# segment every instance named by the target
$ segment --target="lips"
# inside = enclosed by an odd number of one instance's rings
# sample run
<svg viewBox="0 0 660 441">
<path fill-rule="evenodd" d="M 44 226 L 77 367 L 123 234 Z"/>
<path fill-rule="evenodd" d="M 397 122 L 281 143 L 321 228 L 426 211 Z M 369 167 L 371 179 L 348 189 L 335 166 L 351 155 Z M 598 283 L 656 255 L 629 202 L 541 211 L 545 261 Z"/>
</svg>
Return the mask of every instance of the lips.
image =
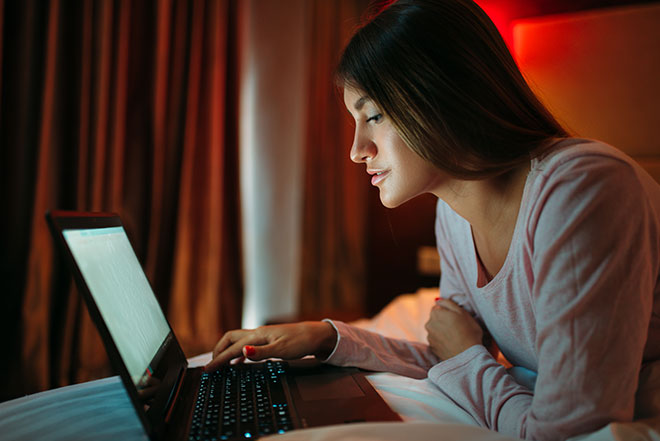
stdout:
<svg viewBox="0 0 660 441">
<path fill-rule="evenodd" d="M 371 179 L 371 184 L 375 186 L 379 184 L 381 182 L 388 176 L 389 176 L 390 171 L 388 170 L 368 170 L 368 173 L 373 175 Z"/>
</svg>

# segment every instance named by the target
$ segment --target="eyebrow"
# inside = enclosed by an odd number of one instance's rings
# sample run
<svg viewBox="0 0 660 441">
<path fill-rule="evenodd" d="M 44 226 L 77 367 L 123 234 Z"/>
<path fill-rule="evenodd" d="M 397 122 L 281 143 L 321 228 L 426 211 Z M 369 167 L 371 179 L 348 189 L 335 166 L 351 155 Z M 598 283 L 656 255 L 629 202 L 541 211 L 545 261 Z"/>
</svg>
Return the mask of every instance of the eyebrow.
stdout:
<svg viewBox="0 0 660 441">
<path fill-rule="evenodd" d="M 357 110 L 360 110 L 364 105 L 366 101 L 370 100 L 370 98 L 368 96 L 364 95 L 365 96 L 361 96 L 354 104 L 354 108 Z"/>
</svg>

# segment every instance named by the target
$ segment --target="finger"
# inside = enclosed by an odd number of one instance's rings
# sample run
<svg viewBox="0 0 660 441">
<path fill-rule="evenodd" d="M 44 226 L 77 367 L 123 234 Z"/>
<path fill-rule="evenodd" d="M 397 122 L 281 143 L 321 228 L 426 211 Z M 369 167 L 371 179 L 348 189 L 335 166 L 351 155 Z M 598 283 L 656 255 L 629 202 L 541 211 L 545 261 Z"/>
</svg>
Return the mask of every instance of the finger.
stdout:
<svg viewBox="0 0 660 441">
<path fill-rule="evenodd" d="M 443 305 L 435 304 L 431 310 L 429 320 L 436 320 L 441 319 L 441 317 L 445 316 L 450 313 L 454 313 L 457 312 Z"/>
<path fill-rule="evenodd" d="M 461 312 L 464 310 L 460 306 L 453 301 L 449 299 L 445 299 L 441 298 L 436 302 L 436 306 L 452 311 L 457 312 Z"/>
<path fill-rule="evenodd" d="M 242 350 L 243 356 L 252 361 L 259 361 L 271 358 L 283 358 L 281 351 L 276 343 L 269 343 L 271 344 L 259 345 L 245 345 Z"/>
<path fill-rule="evenodd" d="M 243 363 L 244 363 L 245 359 L 244 355 L 239 357 L 235 358 L 231 360 L 229 364 L 232 365 Z"/>
<path fill-rule="evenodd" d="M 219 342 L 216 346 L 217 352 L 214 349 L 214 356 L 211 362 L 205 366 L 205 370 L 212 371 L 238 357 L 244 356 L 243 351 L 243 347 L 247 345 L 263 345 L 268 343 L 268 336 L 262 332 L 261 328 L 253 330 L 244 330 L 230 331 L 226 341 Z"/>
<path fill-rule="evenodd" d="M 225 333 L 215 346 L 213 350 L 213 358 L 214 358 L 232 344 L 241 339 L 241 337 L 248 331 L 242 330 L 233 330 Z"/>
<path fill-rule="evenodd" d="M 242 353 L 245 358 L 253 361 L 257 361 L 258 359 L 256 356 L 256 350 L 255 346 L 251 345 L 244 345 L 242 349 Z"/>
<path fill-rule="evenodd" d="M 242 354 L 241 349 L 243 345 L 239 343 L 234 343 L 223 351 L 216 355 L 204 368 L 205 372 L 213 372 L 223 365 L 229 363 L 233 359 L 241 356 Z"/>
<path fill-rule="evenodd" d="M 222 365 L 228 363 L 233 359 L 242 355 L 241 348 L 245 345 L 250 343 L 250 340 L 257 338 L 251 330 L 238 330 L 234 331 L 230 331 L 223 336 L 214 349 L 212 360 L 205 366 L 205 370 L 213 371 Z"/>
<path fill-rule="evenodd" d="M 432 323 L 430 318 L 425 324 L 424 327 L 428 334 L 432 328 Z"/>
</svg>

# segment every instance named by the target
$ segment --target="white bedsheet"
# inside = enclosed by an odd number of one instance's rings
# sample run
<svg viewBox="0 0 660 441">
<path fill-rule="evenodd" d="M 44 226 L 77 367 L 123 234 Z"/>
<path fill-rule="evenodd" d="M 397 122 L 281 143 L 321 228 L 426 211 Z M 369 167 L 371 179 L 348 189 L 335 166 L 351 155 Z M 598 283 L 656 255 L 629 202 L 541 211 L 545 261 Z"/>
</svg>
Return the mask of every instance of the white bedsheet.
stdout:
<svg viewBox="0 0 660 441">
<path fill-rule="evenodd" d="M 105 379 L 69 386 L 35 394 L 9 401 L 0 404 L 0 440 L 48 440 L 52 441 L 79 440 L 116 440 L 141 441 L 148 440 L 119 377 L 111 377 Z"/>
<path fill-rule="evenodd" d="M 348 428 L 334 427 L 314 429 L 301 433 L 288 433 L 285 439 L 344 440 L 408 440 L 455 439 L 488 440 L 513 439 L 476 426 L 476 422 L 464 411 L 445 396 L 429 380 L 416 380 L 391 374 L 375 374 L 369 376 L 370 381 L 392 408 L 403 417 L 405 423 L 399 431 L 390 424 L 368 424 L 358 428 Z M 438 293 L 438 288 L 420 289 L 417 293 L 401 295 L 388 305 L 375 318 L 356 321 L 352 324 L 389 336 L 416 341 L 426 341 L 425 323 Z M 626 440 L 660 441 L 660 416 L 631 423 L 612 423 L 595 432 L 572 438 L 571 441 L 622 441 Z M 650 381 L 645 400 L 652 403 L 648 408 L 660 409 L 660 365 L 656 364 L 653 371 L 647 375 L 655 377 Z"/>
<path fill-rule="evenodd" d="M 111 378 L 65 387 L 20 398 L 0 404 L 0 440 L 148 440 L 118 377 Z M 428 440 L 497 441 L 514 439 L 477 426 L 474 420 L 427 380 L 417 380 L 387 373 L 378 373 L 367 376 L 369 380 L 394 411 L 402 415 L 403 423 L 365 423 L 300 430 L 269 438 L 284 441 L 309 440 L 313 441 L 340 440 L 346 441 L 405 440 L 423 441 Z M 438 291 L 431 289 L 399 297 L 373 319 L 360 321 L 357 325 L 396 337 L 425 341 L 424 323 Z M 621 441 L 625 440 L 660 441 L 660 418 L 629 423 L 613 423 L 593 433 L 574 438 L 572 441 Z M 191 365 L 201 365 L 210 359 L 210 354 L 204 354 L 190 360 Z M 649 390 L 648 400 L 660 402 L 660 388 Z"/>
</svg>

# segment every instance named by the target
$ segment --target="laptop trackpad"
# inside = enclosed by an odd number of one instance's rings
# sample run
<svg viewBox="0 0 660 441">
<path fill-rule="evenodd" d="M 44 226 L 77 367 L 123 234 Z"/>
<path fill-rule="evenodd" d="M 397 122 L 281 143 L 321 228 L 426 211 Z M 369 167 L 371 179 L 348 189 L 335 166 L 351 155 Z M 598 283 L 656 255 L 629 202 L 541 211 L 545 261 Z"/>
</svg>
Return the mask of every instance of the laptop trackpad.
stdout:
<svg viewBox="0 0 660 441">
<path fill-rule="evenodd" d="M 305 376 L 301 376 L 294 378 L 300 394 L 303 400 L 310 401 L 345 398 L 352 398 L 364 396 L 364 393 L 352 376 L 345 373 L 338 373 L 334 374 L 326 374 Z"/>
</svg>

